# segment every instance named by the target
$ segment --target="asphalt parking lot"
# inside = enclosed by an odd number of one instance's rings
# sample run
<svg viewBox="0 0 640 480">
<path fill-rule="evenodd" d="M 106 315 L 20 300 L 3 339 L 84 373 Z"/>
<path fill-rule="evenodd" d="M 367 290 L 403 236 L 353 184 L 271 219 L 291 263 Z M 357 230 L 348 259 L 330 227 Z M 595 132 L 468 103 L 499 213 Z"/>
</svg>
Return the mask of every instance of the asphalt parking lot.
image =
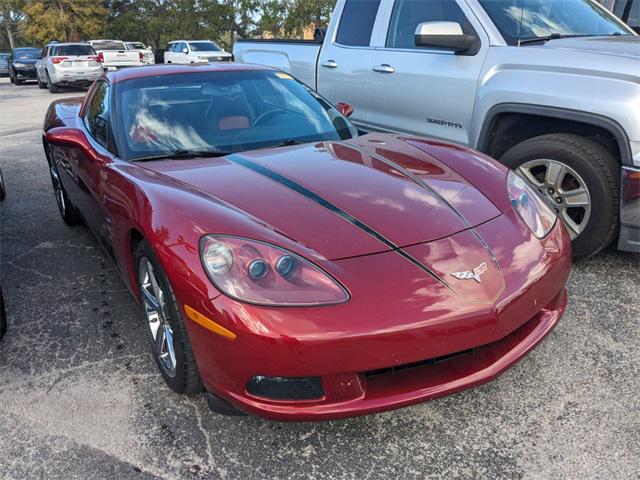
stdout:
<svg viewBox="0 0 640 480">
<path fill-rule="evenodd" d="M 0 164 L 9 193 L 0 210 L 1 281 L 9 315 L 9 333 L 0 346 L 0 478 L 48 478 L 358 478 L 594 478 L 640 479 L 640 257 L 611 250 L 575 266 L 570 283 L 570 306 L 558 327 L 534 352 L 494 382 L 449 397 L 389 413 L 334 422 L 293 424 L 272 422 L 252 417 L 221 417 L 209 411 L 204 397 L 182 398 L 165 387 L 147 348 L 145 331 L 134 302 L 106 255 L 84 227 L 66 228 L 57 212 L 40 139 L 43 115 L 51 99 L 85 94 L 79 90 L 53 95 L 32 85 L 15 87 L 4 78 L 0 80 Z"/>
</svg>

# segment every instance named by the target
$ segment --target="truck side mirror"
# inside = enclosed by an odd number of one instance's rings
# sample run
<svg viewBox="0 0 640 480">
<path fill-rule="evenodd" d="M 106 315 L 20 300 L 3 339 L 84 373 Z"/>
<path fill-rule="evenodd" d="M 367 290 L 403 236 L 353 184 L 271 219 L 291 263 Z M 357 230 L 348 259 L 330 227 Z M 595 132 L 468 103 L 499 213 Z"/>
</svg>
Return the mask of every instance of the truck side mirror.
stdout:
<svg viewBox="0 0 640 480">
<path fill-rule="evenodd" d="M 479 51 L 480 43 L 479 38 L 475 32 L 472 34 L 465 34 L 460 26 L 457 22 L 437 21 L 435 22 L 425 22 L 418 25 L 415 34 L 415 45 L 419 47 L 428 47 L 444 49 L 453 51 L 457 54 L 474 55 Z"/>
<path fill-rule="evenodd" d="M 183 48 L 182 51 L 182 53 L 186 54 L 188 53 L 188 49 L 187 48 Z"/>
</svg>

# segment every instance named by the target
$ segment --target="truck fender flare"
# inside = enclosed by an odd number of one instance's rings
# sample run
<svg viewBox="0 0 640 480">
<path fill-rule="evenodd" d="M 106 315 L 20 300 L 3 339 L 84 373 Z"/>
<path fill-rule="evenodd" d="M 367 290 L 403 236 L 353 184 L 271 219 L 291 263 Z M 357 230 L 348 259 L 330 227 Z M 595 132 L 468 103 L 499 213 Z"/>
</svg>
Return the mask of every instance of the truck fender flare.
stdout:
<svg viewBox="0 0 640 480">
<path fill-rule="evenodd" d="M 487 113 L 477 143 L 477 150 L 484 151 L 489 147 L 490 138 L 490 134 L 495 126 L 496 120 L 500 114 L 508 113 L 536 115 L 577 122 L 590 125 L 601 128 L 611 133 L 614 137 L 620 152 L 620 160 L 623 165 L 633 165 L 629 138 L 622 126 L 612 119 L 596 114 L 576 110 L 554 107 L 527 104 L 513 103 L 506 103 L 493 106 Z"/>
</svg>

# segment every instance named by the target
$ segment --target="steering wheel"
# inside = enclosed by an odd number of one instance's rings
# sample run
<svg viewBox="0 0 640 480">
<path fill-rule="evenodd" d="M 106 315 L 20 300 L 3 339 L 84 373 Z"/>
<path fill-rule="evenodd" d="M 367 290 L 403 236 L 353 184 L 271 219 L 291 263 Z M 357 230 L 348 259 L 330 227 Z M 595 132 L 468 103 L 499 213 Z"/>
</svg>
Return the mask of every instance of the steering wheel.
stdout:
<svg viewBox="0 0 640 480">
<path fill-rule="evenodd" d="M 257 126 L 266 121 L 276 117 L 277 116 L 290 113 L 288 111 L 276 109 L 272 109 L 262 113 L 252 122 L 252 126 Z"/>
</svg>

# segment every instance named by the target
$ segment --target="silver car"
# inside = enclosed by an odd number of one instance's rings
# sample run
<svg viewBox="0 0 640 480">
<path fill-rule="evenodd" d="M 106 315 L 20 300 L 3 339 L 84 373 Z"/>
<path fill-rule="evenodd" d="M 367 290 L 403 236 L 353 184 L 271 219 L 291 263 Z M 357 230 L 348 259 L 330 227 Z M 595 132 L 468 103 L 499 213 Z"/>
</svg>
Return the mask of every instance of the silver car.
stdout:
<svg viewBox="0 0 640 480">
<path fill-rule="evenodd" d="M 81 87 L 87 87 L 103 74 L 103 66 L 98 56 L 91 45 L 84 43 L 56 43 L 47 45 L 43 50 L 41 57 L 36 63 L 38 87 L 43 88 L 48 88 L 51 93 L 58 93 L 60 86 Z"/>
</svg>

